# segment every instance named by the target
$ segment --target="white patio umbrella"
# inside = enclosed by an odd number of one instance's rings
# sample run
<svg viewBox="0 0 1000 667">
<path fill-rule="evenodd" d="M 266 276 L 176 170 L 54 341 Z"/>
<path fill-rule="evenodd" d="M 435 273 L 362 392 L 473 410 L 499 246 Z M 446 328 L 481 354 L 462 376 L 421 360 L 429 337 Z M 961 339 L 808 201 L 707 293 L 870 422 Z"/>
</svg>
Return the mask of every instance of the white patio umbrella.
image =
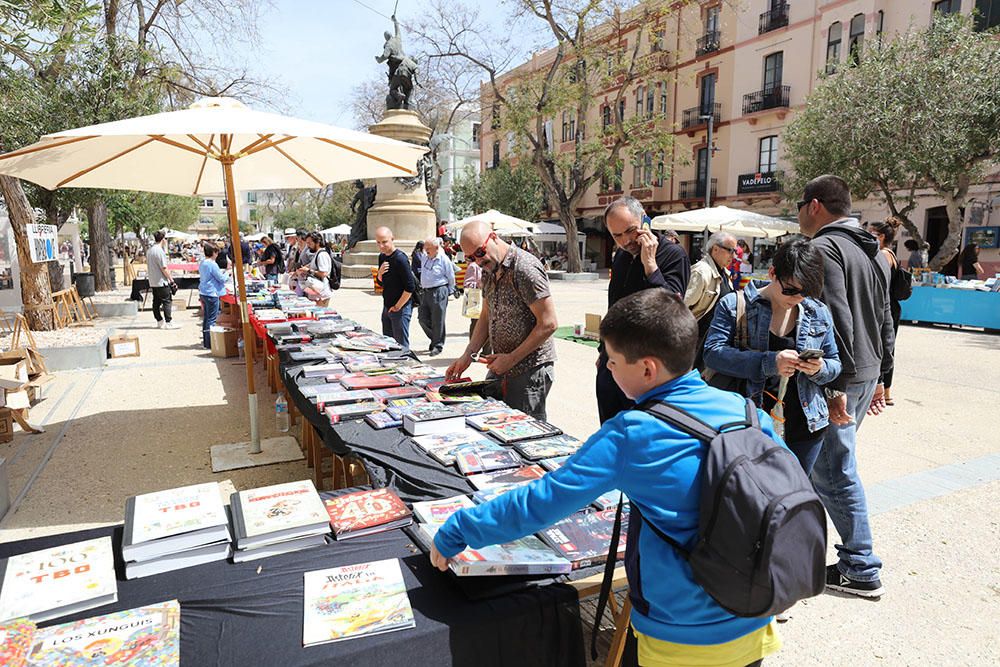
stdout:
<svg viewBox="0 0 1000 667">
<path fill-rule="evenodd" d="M 182 240 L 187 241 L 196 240 L 197 236 L 180 231 L 176 230 L 168 230 L 165 234 L 165 238 L 173 240 Z"/>
<path fill-rule="evenodd" d="M 0 173 L 23 178 L 51 190 L 63 187 L 127 189 L 184 195 L 197 195 L 225 192 L 229 202 L 236 202 L 236 183 L 240 190 L 269 190 L 291 188 L 314 188 L 345 180 L 414 175 L 416 163 L 427 149 L 413 144 L 323 124 L 250 109 L 232 98 L 205 98 L 183 110 L 133 118 L 45 135 L 39 142 L 0 156 Z M 247 344 L 246 353 L 252 454 L 260 451 L 252 346 Z M 253 335 L 247 314 L 245 281 L 242 271 L 236 272 L 245 341 L 251 341 Z M 229 205 L 228 214 L 231 239 L 239 239 L 236 205 Z M 242 266 L 241 243 L 233 243 L 236 267 Z"/>
<path fill-rule="evenodd" d="M 762 238 L 772 238 L 791 233 L 799 233 L 798 224 L 745 210 L 731 208 L 724 206 L 716 206 L 677 213 L 660 215 L 652 219 L 651 225 L 653 229 L 692 232 L 713 232 L 724 230 L 731 232 L 734 236 Z"/>
<path fill-rule="evenodd" d="M 351 226 L 346 224 L 339 225 L 328 228 L 321 231 L 321 234 L 325 236 L 328 235 L 349 235 L 352 230 Z"/>
<path fill-rule="evenodd" d="M 498 234 L 509 236 L 532 236 L 535 230 L 535 224 L 500 212 L 494 209 L 490 209 L 484 213 L 470 216 L 464 219 L 449 224 L 445 227 L 453 235 L 472 220 L 479 220 L 489 223 L 494 231 Z"/>
</svg>

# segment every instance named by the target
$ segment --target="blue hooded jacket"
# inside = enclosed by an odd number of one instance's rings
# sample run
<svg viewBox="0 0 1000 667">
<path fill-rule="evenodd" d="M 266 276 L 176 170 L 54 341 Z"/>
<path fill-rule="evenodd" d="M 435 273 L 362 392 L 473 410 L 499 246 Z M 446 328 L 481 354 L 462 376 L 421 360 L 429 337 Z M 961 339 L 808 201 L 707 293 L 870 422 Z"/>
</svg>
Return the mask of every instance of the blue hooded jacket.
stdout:
<svg viewBox="0 0 1000 667">
<path fill-rule="evenodd" d="M 587 505 L 602 493 L 620 488 L 649 522 L 680 543 L 692 548 L 697 535 L 702 461 L 706 446 L 653 415 L 637 410 L 626 410 L 606 422 L 561 468 L 478 507 L 458 511 L 438 530 L 434 543 L 441 554 L 450 558 L 469 546 L 474 548 L 504 543 L 539 531 Z M 724 610 L 694 581 L 689 564 L 652 531 L 635 525 L 629 533 L 633 561 L 626 566 L 634 606 L 631 622 L 639 632 L 664 641 L 705 646 L 731 641 L 766 626 L 772 618 L 740 618 Z M 689 412 L 716 428 L 745 419 L 745 398 L 710 387 L 692 370 L 636 398 L 637 404 L 650 399 L 663 399 Z M 780 443 L 769 416 L 758 410 L 762 430 Z"/>
</svg>

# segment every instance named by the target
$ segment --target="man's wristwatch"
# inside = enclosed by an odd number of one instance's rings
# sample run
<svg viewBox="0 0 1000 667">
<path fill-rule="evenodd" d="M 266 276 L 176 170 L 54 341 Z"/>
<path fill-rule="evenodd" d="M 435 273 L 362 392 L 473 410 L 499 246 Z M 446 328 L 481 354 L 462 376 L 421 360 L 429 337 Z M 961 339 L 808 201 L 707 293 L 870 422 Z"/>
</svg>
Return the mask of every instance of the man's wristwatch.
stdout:
<svg viewBox="0 0 1000 667">
<path fill-rule="evenodd" d="M 824 391 L 825 397 L 828 399 L 836 399 L 840 397 L 845 395 L 845 392 L 835 389 L 825 388 Z"/>
</svg>

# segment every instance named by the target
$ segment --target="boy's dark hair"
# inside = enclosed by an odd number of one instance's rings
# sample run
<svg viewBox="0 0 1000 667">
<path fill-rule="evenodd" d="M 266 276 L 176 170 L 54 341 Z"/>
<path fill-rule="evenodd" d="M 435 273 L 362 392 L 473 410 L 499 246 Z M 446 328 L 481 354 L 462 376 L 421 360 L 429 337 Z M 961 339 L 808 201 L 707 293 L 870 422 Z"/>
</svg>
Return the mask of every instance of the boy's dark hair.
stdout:
<svg viewBox="0 0 1000 667">
<path fill-rule="evenodd" d="M 913 239 L 907 239 L 904 243 L 904 247 L 908 250 L 915 251 L 919 249 L 918 243 Z"/>
<path fill-rule="evenodd" d="M 218 253 L 218 248 L 212 243 L 207 242 L 203 244 L 203 249 L 205 257 L 208 258 L 214 257 Z"/>
<path fill-rule="evenodd" d="M 159 243 L 163 240 L 165 236 L 165 232 L 161 230 L 154 231 L 153 237 L 155 242 Z"/>
<path fill-rule="evenodd" d="M 847 216 L 852 208 L 852 202 L 849 187 L 844 179 L 834 175 L 825 174 L 817 177 L 808 182 L 805 186 L 803 200 L 809 202 L 815 199 L 824 205 L 827 211 L 834 215 Z"/>
<path fill-rule="evenodd" d="M 808 297 L 819 298 L 822 293 L 824 285 L 824 267 L 822 253 L 807 240 L 801 239 L 782 244 L 776 251 L 772 263 L 776 276 L 781 282 L 793 279 L 799 283 L 803 295 Z"/>
<path fill-rule="evenodd" d="M 689 309 L 678 296 L 658 288 L 651 288 L 622 298 L 611 307 L 600 325 L 601 338 L 632 363 L 643 357 L 653 357 L 659 360 L 672 375 L 681 375 L 691 370 L 696 356 L 698 335 L 697 323 Z"/>
</svg>

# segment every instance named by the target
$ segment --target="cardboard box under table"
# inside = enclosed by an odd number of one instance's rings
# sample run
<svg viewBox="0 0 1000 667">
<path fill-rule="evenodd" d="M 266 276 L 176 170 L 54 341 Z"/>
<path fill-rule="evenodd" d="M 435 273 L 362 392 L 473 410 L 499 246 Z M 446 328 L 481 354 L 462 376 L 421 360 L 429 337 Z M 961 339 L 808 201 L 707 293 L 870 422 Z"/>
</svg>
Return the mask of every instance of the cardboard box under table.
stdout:
<svg viewBox="0 0 1000 667">
<path fill-rule="evenodd" d="M 238 356 L 238 350 L 239 330 L 226 327 L 213 326 L 210 330 L 211 357 L 233 357 Z"/>
</svg>

